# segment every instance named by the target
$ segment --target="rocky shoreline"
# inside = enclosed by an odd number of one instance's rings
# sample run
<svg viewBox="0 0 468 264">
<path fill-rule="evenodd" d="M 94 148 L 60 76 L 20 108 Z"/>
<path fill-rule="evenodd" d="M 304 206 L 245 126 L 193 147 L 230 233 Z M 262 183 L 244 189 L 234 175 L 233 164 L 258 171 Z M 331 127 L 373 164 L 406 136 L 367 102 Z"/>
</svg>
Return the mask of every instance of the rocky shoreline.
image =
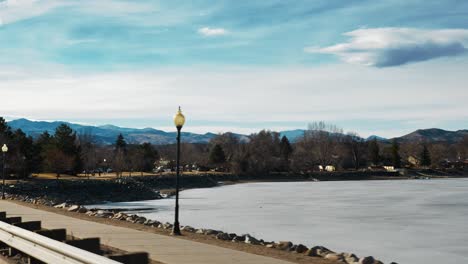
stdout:
<svg viewBox="0 0 468 264">
<path fill-rule="evenodd" d="M 249 234 L 240 234 L 224 232 L 220 230 L 197 228 L 192 227 L 188 226 L 181 226 L 181 231 L 214 237 L 218 240 L 225 241 L 230 241 L 234 243 L 242 243 L 257 246 L 263 246 L 272 250 L 279 250 L 295 254 L 301 254 L 305 256 L 318 257 L 344 264 L 383 264 L 383 262 L 371 256 L 359 257 L 356 254 L 343 252 L 339 253 L 322 246 L 314 246 L 308 247 L 302 244 L 296 244 L 290 241 L 266 241 L 262 239 L 254 237 Z M 88 209 L 84 206 L 64 202 L 57 204 L 52 201 L 43 198 L 37 199 L 26 196 L 13 194 L 6 194 L 6 199 L 15 200 L 32 204 L 49 206 L 55 208 L 87 215 L 91 217 L 102 218 L 118 221 L 124 221 L 136 224 L 140 224 L 149 227 L 167 231 L 169 233 L 172 229 L 173 225 L 170 223 L 163 223 L 156 220 L 150 219 L 134 214 L 128 214 L 115 210 Z M 394 261 L 389 264 L 397 264 Z"/>
</svg>

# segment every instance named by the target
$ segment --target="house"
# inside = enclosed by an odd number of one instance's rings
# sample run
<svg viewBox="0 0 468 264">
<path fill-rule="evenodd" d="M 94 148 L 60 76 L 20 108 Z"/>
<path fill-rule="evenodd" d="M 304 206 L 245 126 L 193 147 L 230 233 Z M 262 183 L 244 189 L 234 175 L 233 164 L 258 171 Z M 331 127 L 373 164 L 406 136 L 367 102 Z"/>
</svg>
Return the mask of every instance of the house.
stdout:
<svg viewBox="0 0 468 264">
<path fill-rule="evenodd" d="M 336 171 L 336 170 L 335 166 L 329 165 L 328 164 L 325 168 L 325 171 L 330 172 Z"/>
<path fill-rule="evenodd" d="M 413 156 L 408 156 L 408 160 L 407 158 L 409 164 L 412 166 L 416 166 L 416 167 L 420 165 L 420 160 L 417 158 Z"/>
</svg>

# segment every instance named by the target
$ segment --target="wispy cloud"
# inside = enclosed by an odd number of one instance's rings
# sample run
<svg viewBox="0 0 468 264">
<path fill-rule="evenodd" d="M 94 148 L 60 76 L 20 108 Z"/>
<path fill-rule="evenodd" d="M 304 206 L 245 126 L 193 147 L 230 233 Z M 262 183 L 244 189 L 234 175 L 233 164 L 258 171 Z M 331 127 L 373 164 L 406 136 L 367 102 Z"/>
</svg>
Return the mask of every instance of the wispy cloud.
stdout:
<svg viewBox="0 0 468 264">
<path fill-rule="evenodd" d="M 218 28 L 202 27 L 204 28 L 200 28 L 198 31 L 199 34 L 210 37 L 213 36 L 218 36 L 225 35 L 229 32 L 223 28 Z"/>
<path fill-rule="evenodd" d="M 333 54 L 338 56 L 345 62 L 370 66 L 381 67 L 397 66 L 409 63 L 429 60 L 441 57 L 456 56 L 466 52 L 468 49 L 468 29 L 451 29 L 429 30 L 410 28 L 369 28 L 367 29 L 360 29 L 345 33 L 344 35 L 350 37 L 350 41 L 323 48 L 311 47 L 305 48 L 305 51 L 311 53 L 320 53 Z"/>
</svg>

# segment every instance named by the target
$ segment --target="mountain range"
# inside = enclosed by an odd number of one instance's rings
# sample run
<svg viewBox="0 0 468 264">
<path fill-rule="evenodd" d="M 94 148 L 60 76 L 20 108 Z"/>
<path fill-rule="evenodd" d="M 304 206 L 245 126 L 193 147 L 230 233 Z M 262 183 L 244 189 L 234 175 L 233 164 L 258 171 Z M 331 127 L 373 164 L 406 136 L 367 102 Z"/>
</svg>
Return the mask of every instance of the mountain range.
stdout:
<svg viewBox="0 0 468 264">
<path fill-rule="evenodd" d="M 87 133 L 92 134 L 96 142 L 102 144 L 113 144 L 119 134 L 122 134 L 128 143 L 135 144 L 146 142 L 157 145 L 168 144 L 172 144 L 176 142 L 176 132 L 167 132 L 151 128 L 145 128 L 141 129 L 120 127 L 112 125 L 95 126 L 59 121 L 48 122 L 46 121 L 32 121 L 24 118 L 13 120 L 8 122 L 9 126 L 15 129 L 20 129 L 28 135 L 35 137 L 46 131 L 52 134 L 59 125 L 66 124 L 79 133 Z M 468 136 L 468 130 L 449 131 L 435 128 L 423 129 L 417 130 L 409 134 L 395 138 L 399 141 L 406 142 L 412 141 L 414 142 L 425 141 L 429 142 L 440 141 L 451 143 L 462 140 L 464 136 Z M 182 136 L 183 142 L 192 143 L 207 143 L 217 134 L 213 133 L 197 134 L 183 131 Z M 299 137 L 303 136 L 305 130 L 301 129 L 281 131 L 279 135 L 286 136 L 292 142 L 296 141 Z M 366 140 L 371 140 L 375 139 L 379 141 L 386 142 L 392 140 L 374 135 L 367 138 Z M 241 139 L 247 139 L 247 135 L 237 134 L 233 134 Z"/>
</svg>

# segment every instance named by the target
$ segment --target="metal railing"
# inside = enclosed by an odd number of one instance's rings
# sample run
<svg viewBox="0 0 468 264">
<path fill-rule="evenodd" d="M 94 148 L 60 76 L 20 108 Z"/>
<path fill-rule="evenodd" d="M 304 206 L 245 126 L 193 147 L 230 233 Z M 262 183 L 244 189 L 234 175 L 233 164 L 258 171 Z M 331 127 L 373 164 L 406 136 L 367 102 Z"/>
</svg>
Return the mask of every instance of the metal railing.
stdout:
<svg viewBox="0 0 468 264">
<path fill-rule="evenodd" d="M 0 222 L 0 241 L 17 250 L 21 251 L 29 256 L 46 263 L 55 264 L 116 264 L 121 263 L 102 256 L 74 247 L 69 245 L 46 237 L 24 229 L 2 222 Z"/>
</svg>

